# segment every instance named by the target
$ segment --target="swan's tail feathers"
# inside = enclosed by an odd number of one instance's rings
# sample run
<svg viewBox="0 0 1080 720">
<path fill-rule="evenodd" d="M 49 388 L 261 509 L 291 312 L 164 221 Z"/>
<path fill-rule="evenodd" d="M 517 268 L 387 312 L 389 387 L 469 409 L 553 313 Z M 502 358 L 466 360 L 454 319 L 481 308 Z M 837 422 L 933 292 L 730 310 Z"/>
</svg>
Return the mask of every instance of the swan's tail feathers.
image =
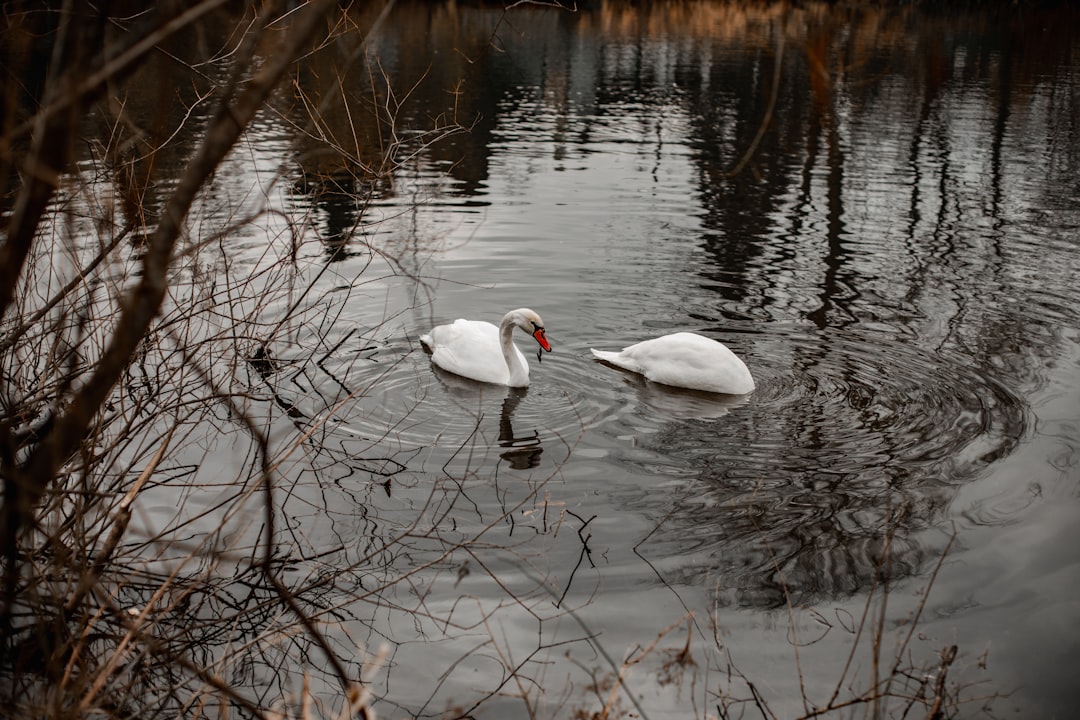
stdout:
<svg viewBox="0 0 1080 720">
<path fill-rule="evenodd" d="M 602 351 L 594 349 L 590 349 L 595 358 L 619 368 L 633 372 L 639 373 L 643 372 L 639 365 L 632 357 L 628 357 L 624 355 L 624 351 L 613 352 L 609 351 Z"/>
</svg>

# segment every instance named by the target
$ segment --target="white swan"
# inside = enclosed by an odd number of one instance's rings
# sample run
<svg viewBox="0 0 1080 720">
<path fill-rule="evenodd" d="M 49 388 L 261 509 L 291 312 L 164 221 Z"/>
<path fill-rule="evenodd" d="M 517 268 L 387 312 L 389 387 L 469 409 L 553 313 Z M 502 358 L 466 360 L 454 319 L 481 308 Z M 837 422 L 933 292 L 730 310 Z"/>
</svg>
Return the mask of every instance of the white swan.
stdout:
<svg viewBox="0 0 1080 720">
<path fill-rule="evenodd" d="M 755 389 L 755 382 L 745 364 L 731 350 L 721 343 L 694 333 L 678 332 L 628 346 L 619 352 L 590 350 L 596 358 L 620 368 L 644 375 L 648 380 L 670 386 L 736 395 L 749 393 Z"/>
<path fill-rule="evenodd" d="M 459 319 L 450 324 L 436 326 L 431 332 L 420 337 L 421 342 L 431 351 L 433 363 L 446 371 L 478 381 L 518 387 L 529 385 L 529 365 L 512 340 L 512 334 L 515 326 L 530 334 L 539 344 L 543 351 L 551 351 L 541 317 L 531 309 L 521 308 L 506 313 L 498 327 L 488 322 Z M 538 360 L 542 352 L 538 350 Z"/>
</svg>

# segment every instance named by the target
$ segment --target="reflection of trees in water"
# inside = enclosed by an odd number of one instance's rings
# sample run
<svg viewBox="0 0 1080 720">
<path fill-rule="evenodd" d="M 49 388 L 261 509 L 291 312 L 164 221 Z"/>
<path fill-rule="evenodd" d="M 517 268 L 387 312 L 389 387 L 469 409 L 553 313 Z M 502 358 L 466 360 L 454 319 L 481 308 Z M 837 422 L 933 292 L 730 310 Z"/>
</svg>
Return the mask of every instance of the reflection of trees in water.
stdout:
<svg viewBox="0 0 1080 720">
<path fill-rule="evenodd" d="M 930 524 L 947 505 L 949 489 L 934 482 L 916 482 L 886 458 L 873 458 L 882 464 L 861 466 L 844 455 L 843 448 L 810 450 L 775 442 L 774 464 L 752 457 L 769 451 L 767 435 L 774 432 L 780 438 L 788 429 L 781 419 L 771 423 L 760 416 L 754 419 L 760 445 L 751 444 L 743 456 L 710 456 L 701 449 L 747 442 L 739 436 L 718 438 L 708 427 L 684 426 L 672 429 L 655 440 L 665 453 L 693 455 L 702 467 L 670 512 L 661 535 L 675 547 L 661 552 L 685 553 L 700 559 L 668 579 L 675 581 L 706 577 L 726 601 L 748 606 L 776 606 L 785 604 L 785 586 L 794 602 L 809 601 L 822 596 L 844 595 L 867 588 L 887 564 L 891 577 L 904 576 L 920 568 L 923 550 L 913 538 Z M 752 431 L 741 423 L 738 430 Z"/>
<path fill-rule="evenodd" d="M 350 249 L 350 244 L 358 230 L 366 203 L 374 194 L 374 182 L 371 188 L 364 189 L 353 173 L 340 172 L 332 175 L 313 175 L 296 184 L 296 189 L 310 198 L 313 208 L 321 217 L 320 229 L 321 239 L 325 247 L 328 262 L 339 262 L 357 253 Z"/>
<path fill-rule="evenodd" d="M 711 499 L 680 504 L 665 525 L 687 553 L 706 552 L 711 560 L 685 572 L 714 574 L 732 601 L 749 605 L 784 603 L 783 583 L 798 600 L 864 589 L 883 570 L 900 577 L 917 569 L 923 556 L 918 533 L 939 523 L 955 488 L 1012 450 L 1027 431 L 1027 409 L 1012 389 L 1038 380 L 1039 358 L 1052 357 L 1059 337 L 1004 298 L 1024 299 L 1028 290 L 1016 281 L 1041 262 L 1030 247 L 1017 254 L 1002 245 L 1012 216 L 1004 198 L 1023 204 L 1026 187 L 1010 187 L 1003 167 L 1013 103 L 1026 105 L 1027 98 L 1013 92 L 1019 59 L 1004 53 L 1001 64 L 984 63 L 994 44 L 984 36 L 953 40 L 948 53 L 975 59 L 965 79 L 948 76 L 954 63 L 936 53 L 915 55 L 901 43 L 879 43 L 869 49 L 844 32 L 848 22 L 828 15 L 788 47 L 777 109 L 749 168 L 733 178 L 728 172 L 762 113 L 768 88 L 747 83 L 772 76 L 769 53 L 716 67 L 706 76 L 688 69 L 680 78 L 695 131 L 706 258 L 698 272 L 717 293 L 717 310 L 707 321 L 745 316 L 815 328 L 780 338 L 761 337 L 758 356 L 774 351 L 791 362 L 791 384 L 752 405 L 753 421 L 732 417 L 721 427 L 680 424 L 655 441 L 661 452 L 692 457 L 703 466 L 691 493 L 704 493 Z M 954 25 L 948 17 L 926 20 L 918 41 L 931 45 Z M 971 87 L 986 82 L 998 90 L 991 98 L 974 91 L 985 113 L 966 120 L 960 110 L 973 101 Z M 710 447 L 732 447 L 749 442 L 752 451 L 711 456 Z M 989 148 L 988 172 L 971 175 L 985 160 L 971 148 Z"/>
<path fill-rule="evenodd" d="M 637 118 L 668 116 L 673 105 L 687 119 L 701 205 L 703 263 L 694 269 L 718 299 L 696 317 L 723 330 L 755 330 L 748 318 L 791 330 L 757 335 L 757 355 L 791 367 L 775 369 L 778 397 L 764 387 L 750 406 L 714 425 L 676 424 L 670 437 L 657 440 L 664 452 L 696 457 L 709 447 L 750 443 L 745 455 L 704 460 L 700 477 L 717 504 L 682 506 L 668 523 L 702 547 L 743 548 L 741 570 L 720 557 L 744 603 L 776 603 L 778 583 L 769 547 L 789 584 L 805 596 L 854 591 L 875 577 L 889 528 L 891 572 L 904 575 L 922 562 L 917 534 L 938 521 L 955 488 L 1010 451 L 1027 428 L 1026 408 L 1009 389 L 1038 379 L 1036 358 L 1050 355 L 1058 335 L 998 300 L 1019 294 L 1003 227 L 1014 221 L 1008 204 L 1041 187 L 1010 188 L 1006 167 L 1014 104 L 1032 113 L 1031 92 L 1043 68 L 1059 66 L 1071 42 L 1064 31 L 1033 42 L 1016 43 L 1037 27 L 1064 25 L 1013 18 L 992 28 L 983 15 L 948 12 L 932 15 L 870 7 L 835 12 L 827 8 L 725 8 L 689 3 L 675 7 L 619 8 L 543 17 L 541 23 L 566 23 L 596 43 L 567 44 L 540 33 L 499 35 L 501 54 L 485 46 L 501 15 L 476 10 L 462 26 L 475 42 L 437 71 L 443 76 L 495 78 L 469 101 L 484 121 L 483 131 L 439 152 L 459 152 L 473 188 L 483 178 L 493 122 L 508 101 L 526 101 L 556 115 L 552 128 L 555 144 L 572 127 L 586 144 L 596 123 L 618 116 L 620 130 Z M 766 119 L 777 62 L 779 83 L 768 126 L 743 172 L 730 174 Z M 420 88 L 411 111 L 434 114 L 447 100 Z M 410 7 L 410 23 L 433 23 L 432 11 Z M 658 40 L 677 24 L 684 42 L 676 46 Z M 1076 114 L 1065 107 L 1042 121 Z M 1044 135 L 1051 145 L 1072 131 Z M 406 55 L 407 42 L 387 40 Z M 417 66 L 403 54 L 400 69 Z"/>
</svg>

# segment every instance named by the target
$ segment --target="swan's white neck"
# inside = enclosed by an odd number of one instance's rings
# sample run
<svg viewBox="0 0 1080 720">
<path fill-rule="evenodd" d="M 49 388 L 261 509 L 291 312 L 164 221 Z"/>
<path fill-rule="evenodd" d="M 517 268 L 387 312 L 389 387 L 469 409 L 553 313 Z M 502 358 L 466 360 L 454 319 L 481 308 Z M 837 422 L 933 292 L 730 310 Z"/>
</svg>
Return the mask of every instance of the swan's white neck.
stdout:
<svg viewBox="0 0 1080 720">
<path fill-rule="evenodd" d="M 513 311 L 504 317 L 500 324 L 500 340 L 502 353 L 509 371 L 509 377 L 508 386 L 519 386 L 527 383 L 528 369 L 521 361 L 521 357 L 513 342 L 512 337 L 516 324 Z"/>
</svg>

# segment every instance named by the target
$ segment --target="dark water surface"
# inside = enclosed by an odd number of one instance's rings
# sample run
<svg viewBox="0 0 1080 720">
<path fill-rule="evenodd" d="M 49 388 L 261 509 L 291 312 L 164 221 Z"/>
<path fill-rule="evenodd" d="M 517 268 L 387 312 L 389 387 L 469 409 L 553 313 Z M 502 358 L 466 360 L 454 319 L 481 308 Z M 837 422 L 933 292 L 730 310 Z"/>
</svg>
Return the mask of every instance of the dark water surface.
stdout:
<svg viewBox="0 0 1080 720">
<path fill-rule="evenodd" d="M 949 673 L 967 698 L 1010 693 L 994 705 L 1003 716 L 1063 717 L 1078 699 L 1073 675 L 1080 648 L 1080 35 L 1071 10 L 924 14 L 903 10 L 709 4 L 603 4 L 574 13 L 536 6 L 503 11 L 462 4 L 398 3 L 368 47 L 402 100 L 396 126 L 422 130 L 453 122 L 470 128 L 430 147 L 405 136 L 412 158 L 365 205 L 316 183 L 277 184 L 267 196 L 252 192 L 292 142 L 287 126 L 268 116 L 219 183 L 232 208 L 265 201 L 308 230 L 297 255 L 328 294 L 322 316 L 297 330 L 278 355 L 299 356 L 317 338 L 328 351 L 300 377 L 280 375 L 278 393 L 306 416 L 329 418 L 318 432 L 341 452 L 331 459 L 292 456 L 281 468 L 303 478 L 286 504 L 288 523 L 312 546 L 344 542 L 360 555 L 405 527 L 408 551 L 357 575 L 352 620 L 340 620 L 340 643 L 392 647 L 390 666 L 373 685 L 385 716 L 436 714 L 494 692 L 518 664 L 522 672 L 482 708 L 488 717 L 527 717 L 526 695 L 541 718 L 599 705 L 594 684 L 610 671 L 597 645 L 619 662 L 677 625 L 630 675 L 630 686 L 652 717 L 702 717 L 717 710 L 713 692 L 748 693 L 728 671 L 732 661 L 782 718 L 801 712 L 800 680 L 814 704 L 827 701 L 855 644 L 859 672 L 869 672 L 867 642 L 848 631 L 890 577 L 885 647 L 895 647 L 955 532 L 909 649 L 923 659 L 954 643 L 961 655 Z M 521 305 L 541 312 L 556 351 L 531 364 L 533 384 L 526 392 L 479 385 L 435 371 L 416 339 L 434 324 L 463 316 L 494 321 Z M 759 389 L 746 399 L 724 399 L 662 388 L 592 361 L 589 347 L 611 349 L 674 330 L 692 330 L 723 341 L 748 363 Z M 231 241 L 237 270 L 264 264 L 274 216 Z M 660 670 L 689 635 L 696 665 L 680 686 Z M 362 589 L 406 570 L 413 579 L 371 605 Z M 356 68 L 355 103 L 367 102 L 372 74 Z M 277 441 L 286 447 L 300 431 L 281 411 Z M 326 171 L 297 156 L 308 178 Z M 486 528 L 478 546 L 453 548 Z"/>
</svg>

